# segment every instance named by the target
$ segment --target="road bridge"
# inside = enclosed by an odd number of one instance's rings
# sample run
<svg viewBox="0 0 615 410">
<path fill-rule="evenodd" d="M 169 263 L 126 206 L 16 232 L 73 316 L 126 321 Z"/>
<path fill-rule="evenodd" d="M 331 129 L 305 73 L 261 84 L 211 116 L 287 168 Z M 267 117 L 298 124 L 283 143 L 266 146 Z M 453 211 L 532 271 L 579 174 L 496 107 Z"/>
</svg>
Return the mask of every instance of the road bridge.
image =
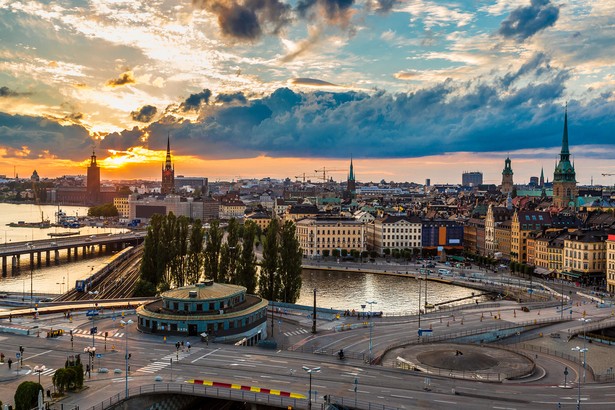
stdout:
<svg viewBox="0 0 615 410">
<path fill-rule="evenodd" d="M 146 231 L 135 231 L 128 233 L 114 234 L 84 235 L 65 238 L 58 238 L 6 244 L 0 247 L 0 256 L 3 277 L 7 275 L 10 263 L 11 270 L 14 272 L 19 270 L 22 256 L 29 257 L 30 268 L 40 267 L 44 260 L 45 266 L 50 266 L 52 262 L 56 264 L 60 263 L 60 251 L 66 251 L 67 260 L 77 259 L 81 250 L 81 255 L 89 255 L 96 252 L 101 253 L 107 250 L 119 250 L 129 246 L 135 246 L 142 243 L 146 235 Z"/>
</svg>

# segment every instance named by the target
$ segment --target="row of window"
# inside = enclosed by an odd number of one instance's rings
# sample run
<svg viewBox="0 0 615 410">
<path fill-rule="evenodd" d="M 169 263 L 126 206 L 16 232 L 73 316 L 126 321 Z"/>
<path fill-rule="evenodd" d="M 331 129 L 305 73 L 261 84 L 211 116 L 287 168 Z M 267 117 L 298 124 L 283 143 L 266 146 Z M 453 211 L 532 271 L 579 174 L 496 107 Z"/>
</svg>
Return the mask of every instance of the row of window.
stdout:
<svg viewBox="0 0 615 410">
<path fill-rule="evenodd" d="M 416 235 L 384 235 L 383 239 L 395 239 L 416 240 L 420 240 L 420 238 Z"/>
<path fill-rule="evenodd" d="M 266 311 L 267 310 L 263 309 L 249 316 L 232 320 L 211 322 L 207 322 L 207 332 L 235 329 L 235 328 L 240 329 L 248 325 L 265 317 Z M 153 329 L 158 329 L 162 331 L 187 331 L 187 329 L 178 329 L 178 323 L 170 322 L 164 322 L 155 320 L 151 320 L 143 317 L 139 317 L 139 325 L 142 326 Z"/>
<path fill-rule="evenodd" d="M 420 229 L 416 228 L 385 228 L 384 227 L 383 232 L 390 233 L 420 233 Z"/>
<path fill-rule="evenodd" d="M 163 300 L 163 306 L 167 309 L 175 311 L 201 312 L 206 311 L 216 311 L 227 308 L 231 306 L 235 306 L 244 301 L 244 294 L 240 296 L 238 295 L 232 298 L 221 301 L 209 302 L 204 303 L 202 302 L 182 302 L 167 300 Z"/>
</svg>

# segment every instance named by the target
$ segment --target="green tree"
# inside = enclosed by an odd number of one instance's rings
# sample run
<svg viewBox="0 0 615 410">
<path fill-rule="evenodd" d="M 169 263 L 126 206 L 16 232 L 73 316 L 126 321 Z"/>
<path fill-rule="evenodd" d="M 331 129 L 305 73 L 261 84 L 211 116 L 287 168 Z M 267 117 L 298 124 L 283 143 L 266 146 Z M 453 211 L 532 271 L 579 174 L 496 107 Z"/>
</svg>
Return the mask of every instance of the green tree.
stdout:
<svg viewBox="0 0 615 410">
<path fill-rule="evenodd" d="M 348 256 L 348 250 L 346 249 L 342 249 L 341 252 L 341 256 L 344 257 Z"/>
<path fill-rule="evenodd" d="M 140 277 L 142 280 L 150 283 L 157 287 L 162 279 L 162 273 L 159 268 L 157 251 L 158 253 L 159 244 L 162 240 L 161 235 L 161 224 L 163 219 L 162 215 L 155 214 L 151 219 L 147 234 L 144 243 L 144 250 L 140 270 Z"/>
<path fill-rule="evenodd" d="M 200 281 L 203 268 L 203 264 L 204 230 L 200 219 L 197 219 L 192 225 L 190 232 L 189 246 L 188 251 L 188 260 L 186 268 L 186 279 L 188 283 L 196 283 Z"/>
<path fill-rule="evenodd" d="M 226 242 L 221 246 L 220 269 L 220 277 L 222 282 L 229 283 L 237 283 L 237 275 L 236 271 L 238 258 L 241 252 L 241 246 L 239 243 L 239 224 L 235 218 L 230 218 L 227 229 Z"/>
<path fill-rule="evenodd" d="M 144 297 L 155 296 L 157 293 L 157 286 L 143 279 L 139 279 L 135 284 L 133 292 L 133 297 Z"/>
<path fill-rule="evenodd" d="M 263 256 L 259 278 L 259 292 L 260 296 L 273 302 L 280 288 L 280 279 L 278 271 L 279 261 L 278 247 L 279 239 L 279 222 L 274 217 L 269 224 L 266 235 L 263 242 Z"/>
<path fill-rule="evenodd" d="M 322 255 L 324 258 L 329 257 L 330 253 L 330 250 L 326 249 L 322 251 Z"/>
<path fill-rule="evenodd" d="M 252 221 L 247 221 L 244 226 L 243 233 L 243 244 L 237 267 L 237 284 L 246 287 L 248 294 L 254 294 L 256 289 L 257 281 L 257 260 L 254 251 L 254 247 L 257 230 L 257 225 Z"/>
<path fill-rule="evenodd" d="M 340 250 L 341 249 L 336 248 L 332 250 L 332 256 L 335 258 L 339 258 L 341 253 Z"/>
<path fill-rule="evenodd" d="M 98 206 L 90 207 L 88 210 L 88 216 L 95 217 L 115 217 L 119 215 L 117 208 L 112 203 L 108 203 Z"/>
<path fill-rule="evenodd" d="M 291 221 L 286 221 L 281 229 L 279 249 L 279 272 L 281 284 L 280 292 L 277 298 L 287 303 L 295 303 L 299 296 L 302 283 L 301 275 L 302 255 L 302 251 L 296 236 L 296 229 L 295 224 Z"/>
<path fill-rule="evenodd" d="M 220 272 L 219 268 L 221 247 L 223 236 L 223 232 L 219 225 L 219 221 L 215 220 L 210 223 L 210 228 L 206 234 L 206 245 L 204 255 L 204 265 L 205 275 L 216 282 L 220 282 Z"/>
<path fill-rule="evenodd" d="M 20 383 L 15 392 L 14 397 L 15 406 L 16 410 L 29 410 L 37 406 L 39 391 L 43 390 L 43 387 L 39 383 L 28 381 Z"/>
<path fill-rule="evenodd" d="M 186 265 L 188 250 L 189 224 L 188 218 L 184 216 L 180 216 L 175 221 L 173 228 L 172 245 L 173 253 L 169 261 L 170 267 L 170 274 L 171 282 L 177 287 L 183 287 L 186 283 Z"/>
</svg>

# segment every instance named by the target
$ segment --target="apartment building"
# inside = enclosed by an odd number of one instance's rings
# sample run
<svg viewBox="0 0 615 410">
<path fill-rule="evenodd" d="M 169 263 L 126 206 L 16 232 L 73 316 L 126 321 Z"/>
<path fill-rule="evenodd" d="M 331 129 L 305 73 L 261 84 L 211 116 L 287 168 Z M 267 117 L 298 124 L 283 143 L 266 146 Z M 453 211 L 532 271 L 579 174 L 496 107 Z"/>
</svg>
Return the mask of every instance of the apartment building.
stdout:
<svg viewBox="0 0 615 410">
<path fill-rule="evenodd" d="M 607 238 L 606 245 L 606 272 L 607 292 L 611 293 L 615 293 L 615 234 L 609 234 Z"/>
<path fill-rule="evenodd" d="M 531 231 L 538 231 L 551 226 L 551 216 L 548 212 L 532 211 L 515 211 L 512 218 L 511 227 L 511 248 L 510 252 L 511 256 L 511 260 L 521 263 L 527 263 L 527 240 L 528 236 Z"/>
<path fill-rule="evenodd" d="M 396 249 L 400 250 L 407 249 L 420 249 L 422 246 L 422 222 L 420 218 L 416 216 L 394 216 L 388 215 L 382 218 L 375 219 L 374 222 L 367 225 L 367 248 L 383 255 L 384 249 Z"/>
<path fill-rule="evenodd" d="M 366 229 L 365 224 L 353 219 L 325 218 L 305 218 L 295 222 L 296 226 L 296 235 L 305 257 L 321 257 L 326 250 L 330 255 L 335 249 L 351 251 L 354 250 L 361 252 L 366 250 L 365 245 Z"/>
<path fill-rule="evenodd" d="M 570 280 L 580 281 L 585 284 L 601 284 L 605 277 L 606 269 L 607 240 L 608 236 L 603 230 L 578 230 L 570 233 L 564 241 L 564 271 L 561 273 Z"/>
</svg>

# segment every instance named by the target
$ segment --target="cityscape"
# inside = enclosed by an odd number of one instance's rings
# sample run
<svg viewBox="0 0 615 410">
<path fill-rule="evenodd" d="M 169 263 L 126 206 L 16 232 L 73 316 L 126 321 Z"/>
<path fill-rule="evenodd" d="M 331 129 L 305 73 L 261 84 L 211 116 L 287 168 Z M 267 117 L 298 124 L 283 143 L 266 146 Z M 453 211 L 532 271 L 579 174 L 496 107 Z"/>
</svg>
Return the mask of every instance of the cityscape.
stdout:
<svg viewBox="0 0 615 410">
<path fill-rule="evenodd" d="M 613 409 L 615 318 L 615 103 L 612 4 L 598 1 L 559 3 L 549 0 L 463 2 L 409 1 L 252 1 L 130 2 L 76 0 L 68 2 L 0 3 L 0 233 L 0 407 L 4 409 L 385 409 Z"/>
</svg>

